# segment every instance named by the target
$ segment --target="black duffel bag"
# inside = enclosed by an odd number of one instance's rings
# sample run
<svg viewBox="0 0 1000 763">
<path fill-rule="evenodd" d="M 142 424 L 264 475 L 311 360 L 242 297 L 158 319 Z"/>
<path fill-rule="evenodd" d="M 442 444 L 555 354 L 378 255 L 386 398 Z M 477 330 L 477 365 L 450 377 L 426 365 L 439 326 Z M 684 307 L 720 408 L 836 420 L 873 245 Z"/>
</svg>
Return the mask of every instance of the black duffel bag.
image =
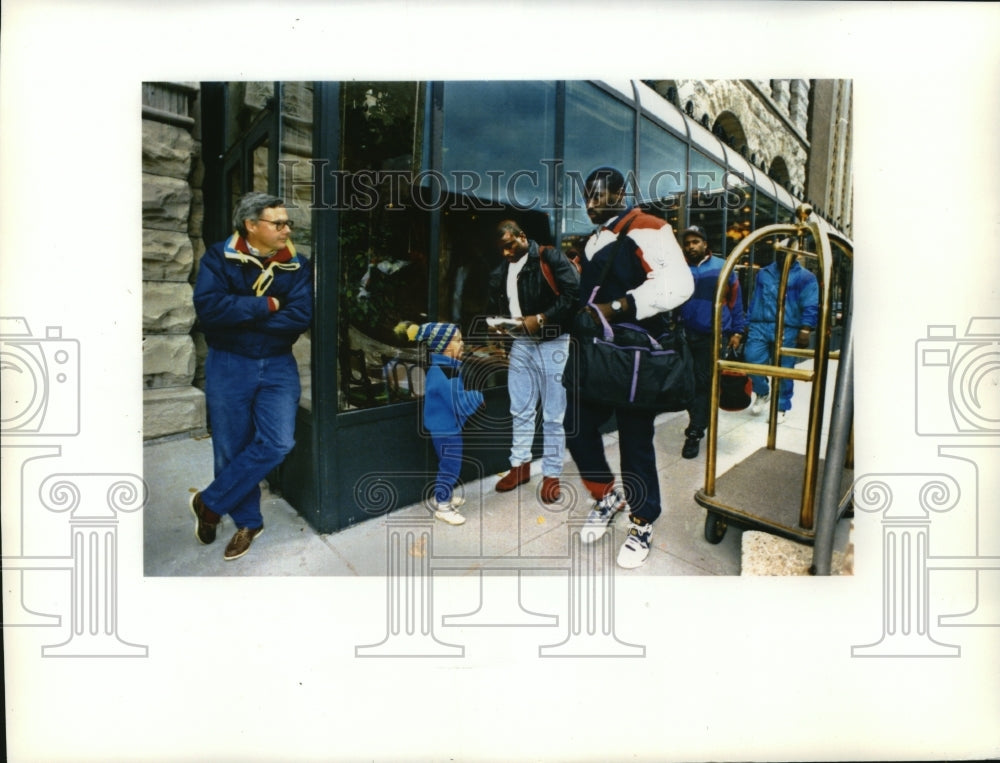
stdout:
<svg viewBox="0 0 1000 763">
<path fill-rule="evenodd" d="M 656 336 L 637 323 L 608 323 L 595 307 L 592 312 L 585 309 L 576 315 L 563 381 L 567 389 L 575 389 L 581 399 L 622 408 L 631 408 L 666 412 L 685 410 L 693 400 L 695 383 L 692 357 L 680 325 L 675 324 Z M 600 319 L 603 328 L 598 329 L 594 315 Z"/>
<path fill-rule="evenodd" d="M 740 411 L 746 409 L 752 402 L 752 382 L 748 375 L 738 371 L 727 369 L 721 371 L 719 375 L 719 408 L 728 411 Z M 742 360 L 743 346 L 742 343 L 738 351 L 728 346 L 723 356 L 726 360 Z"/>
</svg>

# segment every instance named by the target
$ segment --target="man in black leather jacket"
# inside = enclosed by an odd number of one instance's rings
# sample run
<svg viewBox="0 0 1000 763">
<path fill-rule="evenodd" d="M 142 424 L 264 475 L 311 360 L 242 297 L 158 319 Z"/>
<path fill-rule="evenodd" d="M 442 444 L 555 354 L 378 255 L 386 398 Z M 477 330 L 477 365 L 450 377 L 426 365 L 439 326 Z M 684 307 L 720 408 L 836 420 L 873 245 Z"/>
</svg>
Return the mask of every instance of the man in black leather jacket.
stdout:
<svg viewBox="0 0 1000 763">
<path fill-rule="evenodd" d="M 491 316 L 517 319 L 518 325 L 508 330 L 513 338 L 509 354 L 508 386 L 513 422 L 511 469 L 496 485 L 499 492 L 512 490 L 530 480 L 531 449 L 535 430 L 536 408 L 541 400 L 543 441 L 541 500 L 548 504 L 558 500 L 565 449 L 564 417 L 566 406 L 566 392 L 561 380 L 568 354 L 568 335 L 565 330 L 577 304 L 579 279 L 576 267 L 562 252 L 552 247 L 541 247 L 527 236 L 516 222 L 508 219 L 497 226 L 497 245 L 505 260 L 489 277 L 489 310 Z"/>
</svg>

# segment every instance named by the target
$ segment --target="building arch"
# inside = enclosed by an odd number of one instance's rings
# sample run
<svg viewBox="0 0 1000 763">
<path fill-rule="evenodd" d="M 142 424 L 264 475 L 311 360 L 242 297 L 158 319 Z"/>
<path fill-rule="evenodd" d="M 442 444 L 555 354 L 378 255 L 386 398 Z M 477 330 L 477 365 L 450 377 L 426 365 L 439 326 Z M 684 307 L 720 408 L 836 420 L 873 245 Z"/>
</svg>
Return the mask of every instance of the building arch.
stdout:
<svg viewBox="0 0 1000 763">
<path fill-rule="evenodd" d="M 740 120 L 732 111 L 726 110 L 719 114 L 712 127 L 712 132 L 724 142 L 738 151 L 745 149 L 749 151 L 747 136 Z"/>
<path fill-rule="evenodd" d="M 787 188 L 791 180 L 789 169 L 786 162 L 783 157 L 777 156 L 771 162 L 767 173 L 770 178 L 780 185 Z"/>
</svg>

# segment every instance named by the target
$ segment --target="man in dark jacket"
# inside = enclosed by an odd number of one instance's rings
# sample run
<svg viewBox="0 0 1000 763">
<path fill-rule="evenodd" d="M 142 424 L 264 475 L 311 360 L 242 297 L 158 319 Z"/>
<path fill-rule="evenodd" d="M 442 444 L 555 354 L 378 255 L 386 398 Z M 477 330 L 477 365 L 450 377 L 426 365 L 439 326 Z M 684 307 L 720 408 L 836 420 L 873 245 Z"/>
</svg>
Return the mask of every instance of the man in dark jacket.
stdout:
<svg viewBox="0 0 1000 763">
<path fill-rule="evenodd" d="M 585 183 L 586 210 L 590 220 L 598 226 L 584 246 L 579 305 L 598 322 L 597 311 L 609 322 L 636 322 L 655 335 L 662 334 L 664 313 L 681 305 L 693 292 L 693 280 L 670 224 L 625 203 L 625 178 L 619 170 L 603 166 L 590 174 Z M 635 568 L 644 563 L 650 550 L 652 526 L 662 511 L 654 441 L 654 411 L 628 409 L 581 398 L 572 388 L 568 394 L 566 428 L 570 434 L 568 447 L 585 485 L 595 502 L 579 535 L 583 543 L 593 543 L 603 536 L 619 511 L 629 511 L 629 531 L 616 559 L 620 567 Z M 615 487 L 615 477 L 606 458 L 602 429 L 614 414 L 617 420 L 622 487 Z"/>
<path fill-rule="evenodd" d="M 682 458 L 693 459 L 698 455 L 709 417 L 712 370 L 712 354 L 714 310 L 718 279 L 725 264 L 724 258 L 712 254 L 705 229 L 696 225 L 684 229 L 681 239 L 684 255 L 694 279 L 694 294 L 679 309 L 694 364 L 695 376 L 695 396 L 688 409 L 689 423 L 684 432 L 686 438 L 682 450 Z M 721 316 L 722 346 L 736 350 L 746 332 L 746 321 L 739 284 L 736 274 L 731 271 L 725 288 Z"/>
<path fill-rule="evenodd" d="M 491 316 L 517 319 L 520 324 L 510 331 L 514 337 L 509 354 L 508 388 L 513 422 L 511 469 L 495 486 L 500 493 L 511 490 L 529 481 L 537 406 L 541 401 L 543 441 L 541 500 L 548 504 L 558 500 L 565 449 L 564 417 L 566 406 L 566 391 L 561 381 L 568 354 L 568 336 L 564 329 L 577 303 L 579 278 L 575 265 L 554 247 L 541 247 L 527 236 L 516 222 L 508 220 L 498 224 L 497 245 L 505 261 L 490 275 L 489 308 Z"/>
<path fill-rule="evenodd" d="M 311 263 L 290 242 L 292 226 L 283 199 L 254 191 L 240 199 L 233 214 L 234 235 L 210 247 L 201 260 L 194 292 L 194 307 L 209 348 L 206 364 L 206 398 L 214 452 L 214 481 L 191 498 L 191 509 L 196 518 L 195 535 L 202 544 L 213 543 L 221 517 L 229 513 L 238 529 L 223 554 L 227 561 L 243 556 L 263 530 L 259 482 L 281 462 L 294 445 L 295 418 L 300 394 L 300 382 L 292 345 L 311 323 L 313 294 Z"/>
</svg>

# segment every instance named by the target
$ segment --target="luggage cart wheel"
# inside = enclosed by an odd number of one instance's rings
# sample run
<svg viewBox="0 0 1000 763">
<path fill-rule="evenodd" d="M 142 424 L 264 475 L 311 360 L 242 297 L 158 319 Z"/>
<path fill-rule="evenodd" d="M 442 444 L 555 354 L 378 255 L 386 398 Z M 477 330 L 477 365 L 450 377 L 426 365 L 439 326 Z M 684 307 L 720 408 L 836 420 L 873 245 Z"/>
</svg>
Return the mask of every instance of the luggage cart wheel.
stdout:
<svg viewBox="0 0 1000 763">
<path fill-rule="evenodd" d="M 710 544 L 717 544 L 722 541 L 726 533 L 728 526 L 726 521 L 719 516 L 711 512 L 707 514 L 706 519 L 704 532 L 705 538 Z"/>
</svg>

